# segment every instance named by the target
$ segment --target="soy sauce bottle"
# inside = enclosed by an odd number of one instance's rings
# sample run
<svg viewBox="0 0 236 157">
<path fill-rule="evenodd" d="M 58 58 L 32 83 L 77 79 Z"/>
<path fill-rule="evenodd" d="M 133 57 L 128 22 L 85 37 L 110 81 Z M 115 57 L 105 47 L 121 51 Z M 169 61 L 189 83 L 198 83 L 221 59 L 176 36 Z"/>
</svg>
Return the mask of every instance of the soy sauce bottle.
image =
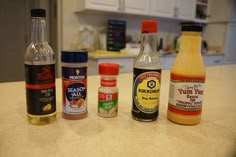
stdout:
<svg viewBox="0 0 236 157">
<path fill-rule="evenodd" d="M 132 107 L 132 115 L 133 119 L 140 121 L 154 121 L 157 119 L 159 112 L 160 90 L 161 78 L 161 74 L 162 66 L 158 54 L 156 50 L 157 46 L 157 21 L 149 20 L 143 20 L 142 24 L 141 47 L 140 52 L 134 62 L 133 67 L 133 89 L 132 98 L 133 102 Z"/>
</svg>

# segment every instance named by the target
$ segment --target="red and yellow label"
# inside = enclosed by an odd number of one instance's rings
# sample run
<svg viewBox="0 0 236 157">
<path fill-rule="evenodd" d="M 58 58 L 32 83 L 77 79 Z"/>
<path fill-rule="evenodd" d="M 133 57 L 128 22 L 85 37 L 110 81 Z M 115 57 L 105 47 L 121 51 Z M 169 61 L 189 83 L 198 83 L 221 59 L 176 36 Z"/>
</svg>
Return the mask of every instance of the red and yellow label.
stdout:
<svg viewBox="0 0 236 157">
<path fill-rule="evenodd" d="M 197 115 L 201 114 L 202 108 L 203 98 L 204 88 L 205 76 L 199 77 L 182 76 L 174 74 L 171 74 L 171 80 L 170 84 L 169 97 L 168 110 L 175 113 L 183 115 Z"/>
<path fill-rule="evenodd" d="M 145 113 L 149 113 L 147 114 L 153 113 L 157 111 L 159 106 L 160 92 L 160 80 L 161 76 L 159 71 L 146 71 L 148 72 L 144 72 L 138 75 L 134 78 L 133 93 L 133 101 L 135 106 L 135 110 L 139 110 Z"/>
</svg>

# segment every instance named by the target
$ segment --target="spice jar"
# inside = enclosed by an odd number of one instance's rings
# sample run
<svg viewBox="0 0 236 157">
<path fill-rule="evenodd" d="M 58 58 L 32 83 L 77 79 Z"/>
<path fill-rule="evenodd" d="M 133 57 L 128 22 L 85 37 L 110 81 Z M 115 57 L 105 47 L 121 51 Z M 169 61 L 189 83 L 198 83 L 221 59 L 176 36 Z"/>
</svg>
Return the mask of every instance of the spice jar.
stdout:
<svg viewBox="0 0 236 157">
<path fill-rule="evenodd" d="M 100 65 L 99 63 L 99 67 L 98 71 L 101 76 L 100 86 L 98 89 L 98 115 L 104 117 L 113 117 L 117 116 L 118 112 L 118 89 L 116 86 L 117 82 L 116 77 L 119 73 L 119 64 L 109 63 L 101 63 Z"/>
<path fill-rule="evenodd" d="M 87 75 L 88 55 L 87 51 L 62 51 L 61 57 L 62 65 L 62 75 L 63 103 L 62 114 L 63 118 L 68 119 L 74 120 L 77 119 L 81 119 L 87 117 Z"/>
</svg>

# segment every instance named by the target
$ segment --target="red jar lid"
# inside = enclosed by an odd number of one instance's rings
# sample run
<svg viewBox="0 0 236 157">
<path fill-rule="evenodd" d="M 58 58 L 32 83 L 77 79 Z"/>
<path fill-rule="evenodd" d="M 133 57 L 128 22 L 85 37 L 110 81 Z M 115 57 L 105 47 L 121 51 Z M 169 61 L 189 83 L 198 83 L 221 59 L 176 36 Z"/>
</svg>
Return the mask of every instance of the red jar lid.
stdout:
<svg viewBox="0 0 236 157">
<path fill-rule="evenodd" d="M 101 63 L 100 65 L 99 63 L 99 68 L 98 70 L 99 74 L 104 75 L 118 75 L 119 73 L 119 64 L 111 63 Z"/>
<path fill-rule="evenodd" d="M 143 21 L 142 22 L 142 33 L 156 33 L 158 29 L 158 22 L 154 20 L 145 20 Z"/>
</svg>

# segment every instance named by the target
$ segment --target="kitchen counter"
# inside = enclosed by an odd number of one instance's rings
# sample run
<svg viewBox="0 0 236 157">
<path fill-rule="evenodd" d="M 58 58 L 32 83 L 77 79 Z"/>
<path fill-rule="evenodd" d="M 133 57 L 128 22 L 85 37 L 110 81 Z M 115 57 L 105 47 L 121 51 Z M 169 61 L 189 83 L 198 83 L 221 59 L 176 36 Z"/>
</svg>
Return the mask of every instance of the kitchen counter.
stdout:
<svg viewBox="0 0 236 157">
<path fill-rule="evenodd" d="M 135 58 L 138 54 L 133 53 L 121 52 L 115 52 L 109 53 L 105 51 L 103 52 L 105 53 L 94 53 L 92 52 L 88 53 L 89 60 L 88 63 L 88 75 L 97 75 L 97 68 L 100 63 L 109 62 L 116 63 L 120 65 L 120 72 L 123 73 L 128 73 L 133 71 L 133 63 Z M 212 54 L 203 54 L 203 59 L 206 66 L 212 66 L 224 64 L 224 54 L 222 53 L 214 53 L 216 54 L 210 53 Z M 160 57 L 160 59 L 162 63 L 162 69 L 166 70 L 171 68 L 173 63 L 175 59 L 177 54 L 175 53 L 170 53 L 166 54 L 162 54 Z"/>
<path fill-rule="evenodd" d="M 160 115 L 157 121 L 153 122 L 139 122 L 132 119 L 130 114 L 131 108 L 132 74 L 130 73 L 121 74 L 118 76 L 119 98 L 119 112 L 118 117 L 112 118 L 102 118 L 97 115 L 97 89 L 99 85 L 100 76 L 88 76 L 88 107 L 89 115 L 86 119 L 80 120 L 66 120 L 62 118 L 61 113 L 62 98 L 61 93 L 61 80 L 57 78 L 57 110 L 58 114 L 57 119 L 54 123 L 42 126 L 35 126 L 28 123 L 26 117 L 25 82 L 1 83 L 0 86 L 1 106 L 0 113 L 0 156 L 4 157 L 94 157 L 154 157 L 158 156 L 163 157 L 236 157 L 236 103 L 235 98 L 236 80 L 236 64 L 231 65 L 207 67 L 207 75 L 204 98 L 202 119 L 200 125 L 189 126 L 178 125 L 167 120 L 166 115 L 170 74 L 168 70 L 163 70 L 162 76 L 160 110 Z"/>
<path fill-rule="evenodd" d="M 97 60 L 96 59 L 112 58 L 133 58 L 137 57 L 138 54 L 134 53 L 120 52 L 107 53 L 109 52 L 105 53 L 100 53 L 90 52 L 89 54 L 88 52 L 88 57 L 91 59 Z M 207 56 L 224 56 L 224 53 L 207 53 L 202 55 L 204 56 L 202 57 Z M 161 57 L 171 56 L 175 56 L 174 57 L 178 54 L 176 53 L 164 53 L 166 54 L 162 54 Z"/>
<path fill-rule="evenodd" d="M 94 60 L 98 59 L 111 58 L 133 58 L 137 56 L 139 54 L 131 53 L 116 52 L 110 53 L 95 53 L 91 52 L 89 53 L 88 54 L 89 59 L 96 59 Z"/>
</svg>

